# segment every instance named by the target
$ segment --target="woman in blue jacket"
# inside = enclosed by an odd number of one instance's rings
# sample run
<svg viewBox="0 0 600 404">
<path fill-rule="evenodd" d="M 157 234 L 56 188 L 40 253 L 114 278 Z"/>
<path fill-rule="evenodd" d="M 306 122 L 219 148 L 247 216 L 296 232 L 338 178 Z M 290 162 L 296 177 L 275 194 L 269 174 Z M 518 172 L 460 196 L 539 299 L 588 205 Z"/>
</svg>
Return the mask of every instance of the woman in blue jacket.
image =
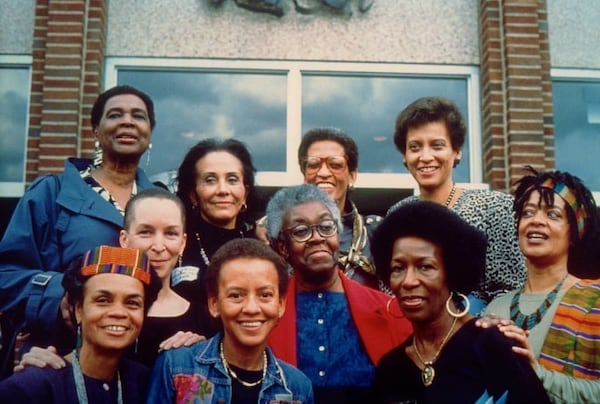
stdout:
<svg viewBox="0 0 600 404">
<path fill-rule="evenodd" d="M 0 245 L 0 308 L 2 324 L 2 370 L 7 371 L 12 367 L 12 344 L 18 330 L 29 332 L 28 346 L 66 343 L 64 348 L 72 345 L 72 341 L 64 336 L 69 327 L 68 307 L 61 284 L 63 270 L 73 258 L 101 244 L 118 246 L 119 231 L 123 222 L 123 210 L 131 195 L 154 186 L 138 166 L 141 156 L 150 146 L 151 132 L 155 125 L 154 105 L 149 96 L 130 86 L 116 86 L 99 95 L 91 110 L 91 123 L 96 139 L 96 152 L 94 160 L 71 158 L 66 161 L 64 174 L 44 176 L 33 182 L 17 205 Z"/>
<path fill-rule="evenodd" d="M 156 361 L 149 384 L 148 403 L 266 403 L 279 402 L 310 403 L 314 402 L 311 382 L 301 371 L 278 359 L 266 345 L 268 336 L 279 320 L 284 311 L 288 277 L 285 262 L 272 250 L 260 241 L 252 239 L 236 239 L 226 243 L 214 254 L 207 271 L 208 306 L 212 315 L 221 319 L 224 331 L 209 339 L 191 346 L 174 349 L 162 353 Z"/>
</svg>

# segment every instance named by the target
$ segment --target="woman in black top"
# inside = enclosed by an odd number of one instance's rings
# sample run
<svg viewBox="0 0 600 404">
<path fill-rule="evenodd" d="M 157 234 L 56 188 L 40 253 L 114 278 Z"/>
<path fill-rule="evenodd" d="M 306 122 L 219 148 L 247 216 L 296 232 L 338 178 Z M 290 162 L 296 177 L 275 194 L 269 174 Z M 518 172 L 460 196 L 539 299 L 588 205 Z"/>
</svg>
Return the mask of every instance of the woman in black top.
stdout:
<svg viewBox="0 0 600 404">
<path fill-rule="evenodd" d="M 483 233 L 468 224 L 454 212 L 435 202 L 422 201 L 403 205 L 388 215 L 375 231 L 372 247 L 378 273 L 394 292 L 398 302 L 388 306 L 389 311 L 403 312 L 413 326 L 413 336 L 385 355 L 377 366 L 374 384 L 375 402 L 462 403 L 489 402 L 521 403 L 526 402 L 544 403 L 549 401 L 544 389 L 533 370 L 525 360 L 513 352 L 510 340 L 504 337 L 497 328 L 482 329 L 475 326 L 475 318 L 468 314 L 469 301 L 466 295 L 476 286 L 485 268 L 487 241 Z"/>
</svg>

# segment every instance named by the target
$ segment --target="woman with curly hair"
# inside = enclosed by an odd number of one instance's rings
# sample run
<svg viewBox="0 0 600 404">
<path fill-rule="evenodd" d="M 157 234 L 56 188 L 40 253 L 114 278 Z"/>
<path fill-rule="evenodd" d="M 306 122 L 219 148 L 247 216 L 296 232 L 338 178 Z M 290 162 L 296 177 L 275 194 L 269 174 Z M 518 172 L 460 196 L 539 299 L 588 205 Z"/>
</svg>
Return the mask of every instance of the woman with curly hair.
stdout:
<svg viewBox="0 0 600 404">
<path fill-rule="evenodd" d="M 523 287 L 491 302 L 486 311 L 507 319 L 511 319 L 514 325 L 501 324 L 507 334 L 521 343 L 514 349 L 527 357 L 544 385 L 553 402 L 596 402 L 600 396 L 600 280 L 585 280 L 581 277 L 597 277 L 597 262 L 590 257 L 598 248 L 598 215 L 593 196 L 580 179 L 566 172 L 552 171 L 539 173 L 527 166 L 528 174 L 518 181 L 515 193 L 515 211 L 517 216 L 519 241 L 522 252 L 526 258 L 527 280 Z"/>
</svg>

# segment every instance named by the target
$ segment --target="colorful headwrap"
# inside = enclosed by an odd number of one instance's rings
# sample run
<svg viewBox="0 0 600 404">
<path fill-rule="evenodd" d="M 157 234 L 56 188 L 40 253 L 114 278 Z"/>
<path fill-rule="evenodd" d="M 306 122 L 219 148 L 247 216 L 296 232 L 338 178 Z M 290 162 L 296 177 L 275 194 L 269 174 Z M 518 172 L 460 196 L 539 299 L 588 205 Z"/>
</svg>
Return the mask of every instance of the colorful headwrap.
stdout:
<svg viewBox="0 0 600 404">
<path fill-rule="evenodd" d="M 134 277 L 147 285 L 150 284 L 150 264 L 149 260 L 145 254 L 139 250 L 135 249 L 108 246 L 104 245 L 88 251 L 85 255 L 83 265 L 81 271 L 82 275 L 89 276 L 97 274 L 108 273 L 122 274 Z"/>
<path fill-rule="evenodd" d="M 539 187 L 549 189 L 560 196 L 571 208 L 574 214 L 576 221 L 579 239 L 581 239 L 585 231 L 585 219 L 587 218 L 587 214 L 582 206 L 578 206 L 578 202 L 575 193 L 563 183 L 555 183 L 553 179 L 547 178 L 544 182 L 540 184 L 533 185 L 526 191 L 525 195 L 532 189 Z"/>
</svg>

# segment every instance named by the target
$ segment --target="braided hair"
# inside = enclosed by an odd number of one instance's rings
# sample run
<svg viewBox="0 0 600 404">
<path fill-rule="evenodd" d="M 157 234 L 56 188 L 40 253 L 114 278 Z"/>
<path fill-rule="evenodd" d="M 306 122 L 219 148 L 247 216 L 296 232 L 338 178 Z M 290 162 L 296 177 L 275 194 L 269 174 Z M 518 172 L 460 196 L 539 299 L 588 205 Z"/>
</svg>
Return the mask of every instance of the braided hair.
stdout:
<svg viewBox="0 0 600 404">
<path fill-rule="evenodd" d="M 554 199 L 557 194 L 556 186 L 547 184 L 561 184 L 574 196 L 574 200 L 565 204 L 570 231 L 569 232 L 570 242 L 568 262 L 568 269 L 571 274 L 583 278 L 595 278 L 600 276 L 600 257 L 597 251 L 600 244 L 600 227 L 598 211 L 593 195 L 580 178 L 567 172 L 561 171 L 554 171 L 538 172 L 532 167 L 528 165 L 524 167 L 526 174 L 515 183 L 516 187 L 514 194 L 514 210 L 519 223 L 522 216 L 523 209 L 533 191 L 538 191 L 540 195 L 540 204 L 543 202 L 549 206 L 554 204 Z"/>
</svg>

